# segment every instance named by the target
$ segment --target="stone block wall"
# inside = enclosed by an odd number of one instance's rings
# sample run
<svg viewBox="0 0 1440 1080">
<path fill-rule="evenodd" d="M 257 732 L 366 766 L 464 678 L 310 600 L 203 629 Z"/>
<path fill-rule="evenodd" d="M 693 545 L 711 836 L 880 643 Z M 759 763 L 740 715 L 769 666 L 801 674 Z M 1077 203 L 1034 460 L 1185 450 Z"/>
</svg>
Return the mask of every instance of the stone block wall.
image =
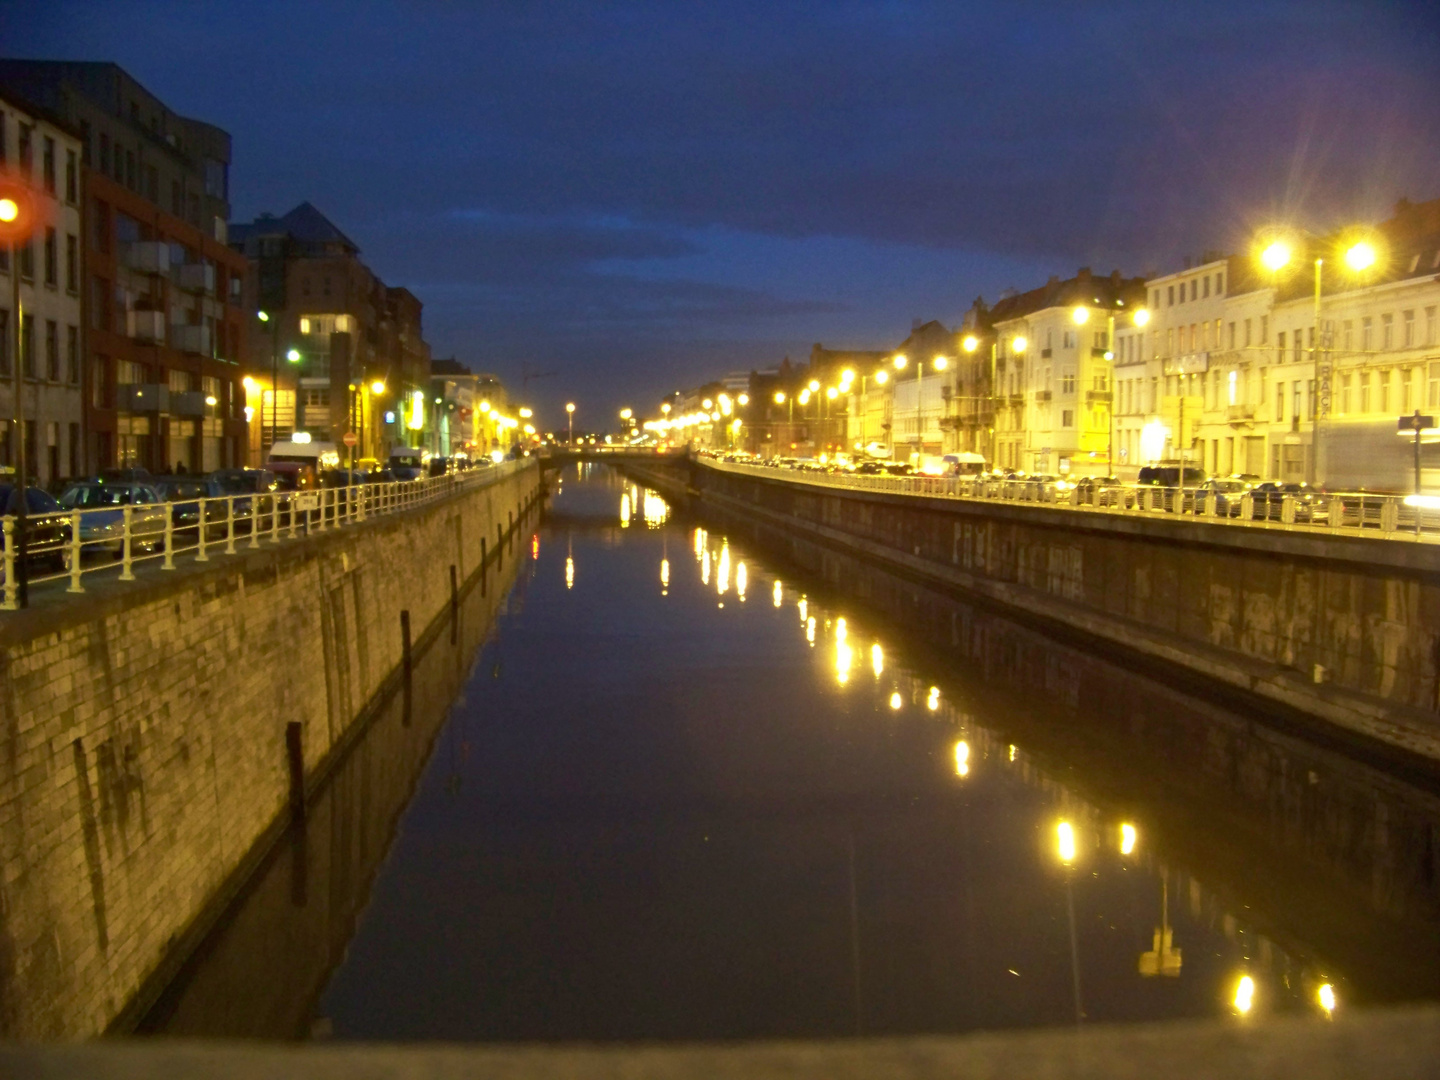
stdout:
<svg viewBox="0 0 1440 1080">
<path fill-rule="evenodd" d="M 822 488 L 696 464 L 692 479 L 702 502 L 751 513 L 1090 635 L 1192 669 L 1402 750 L 1440 759 L 1440 549 L 1410 541 L 1260 529 L 1142 514 L 1118 514 Z"/>
<path fill-rule="evenodd" d="M 403 662 L 400 612 L 408 609 L 415 637 L 451 604 L 451 565 L 463 583 L 539 494 L 539 470 L 531 465 L 494 482 L 400 514 L 249 549 L 125 587 L 101 588 L 65 604 L 0 616 L 0 1036 L 25 1039 L 74 1038 L 104 1032 L 154 974 L 184 951 L 197 920 L 222 901 L 287 817 L 291 785 L 285 728 L 298 720 L 307 775 L 324 768 Z"/>
</svg>

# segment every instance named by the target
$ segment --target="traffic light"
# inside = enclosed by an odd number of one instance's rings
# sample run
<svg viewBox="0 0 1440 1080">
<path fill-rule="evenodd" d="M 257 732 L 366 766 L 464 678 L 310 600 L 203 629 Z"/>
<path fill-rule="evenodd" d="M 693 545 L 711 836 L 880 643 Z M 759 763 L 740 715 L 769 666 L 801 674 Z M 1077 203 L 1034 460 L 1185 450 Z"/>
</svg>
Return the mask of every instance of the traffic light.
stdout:
<svg viewBox="0 0 1440 1080">
<path fill-rule="evenodd" d="M 0 245 L 23 244 L 33 236 L 39 224 L 39 201 L 33 188 L 22 181 L 0 173 Z"/>
</svg>

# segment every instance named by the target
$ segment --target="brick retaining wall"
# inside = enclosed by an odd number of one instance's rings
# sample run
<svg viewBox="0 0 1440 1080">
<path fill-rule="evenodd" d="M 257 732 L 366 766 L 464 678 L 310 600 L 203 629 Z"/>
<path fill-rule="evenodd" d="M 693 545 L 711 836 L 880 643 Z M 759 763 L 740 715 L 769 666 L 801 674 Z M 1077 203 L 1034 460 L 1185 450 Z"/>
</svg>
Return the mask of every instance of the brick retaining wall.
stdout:
<svg viewBox="0 0 1440 1080">
<path fill-rule="evenodd" d="M 0 617 L 0 1034 L 17 1039 L 84 1037 L 105 1030 L 158 970 L 179 960 L 198 918 L 222 901 L 287 817 L 290 788 L 285 725 L 300 721 L 305 769 L 312 779 L 328 765 L 403 661 L 399 612 L 408 609 L 416 637 L 451 604 L 451 564 L 463 583 L 539 495 L 539 470 L 529 466 L 506 478 L 400 514 L 242 553 L 65 604 Z"/>
</svg>

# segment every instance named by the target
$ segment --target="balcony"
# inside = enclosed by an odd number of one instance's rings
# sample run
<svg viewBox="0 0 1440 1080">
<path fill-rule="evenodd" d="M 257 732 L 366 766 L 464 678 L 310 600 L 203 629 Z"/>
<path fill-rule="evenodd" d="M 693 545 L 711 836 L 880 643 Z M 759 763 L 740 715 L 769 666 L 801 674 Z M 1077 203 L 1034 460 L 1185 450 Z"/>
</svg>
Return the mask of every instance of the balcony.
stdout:
<svg viewBox="0 0 1440 1080">
<path fill-rule="evenodd" d="M 1041 350 L 1041 358 L 1046 359 L 1051 358 L 1053 350 L 1050 348 L 1045 348 Z"/>
<path fill-rule="evenodd" d="M 168 386 L 156 384 L 121 384 L 116 387 L 116 409 L 125 412 L 164 412 L 169 410 L 170 398 Z"/>
<path fill-rule="evenodd" d="M 170 266 L 168 243 L 154 241 L 137 241 L 127 245 L 124 252 L 124 263 L 130 269 L 144 273 L 157 274 L 168 274 Z"/>
<path fill-rule="evenodd" d="M 126 312 L 126 333 L 128 337 L 143 342 L 154 344 L 164 343 L 166 339 L 166 330 L 165 315 L 163 311 L 136 308 Z"/>
<path fill-rule="evenodd" d="M 1255 418 L 1256 406 L 1252 404 L 1229 405 L 1226 410 L 1226 421 L 1232 423 L 1252 422 Z"/>
<path fill-rule="evenodd" d="M 1025 403 L 1025 395 L 1022 393 L 1008 395 L 1007 402 L 1010 407 L 1023 407 Z"/>
<path fill-rule="evenodd" d="M 1110 403 L 1113 399 L 1113 393 L 1110 391 L 1094 390 L 1086 391 L 1085 398 L 1086 405 L 1091 405 L 1099 403 Z"/>
<path fill-rule="evenodd" d="M 174 416 L 199 418 L 214 415 L 213 407 L 207 406 L 205 393 L 197 391 L 170 393 L 169 398 L 169 412 Z"/>
<path fill-rule="evenodd" d="M 215 291 L 216 279 L 215 268 L 213 264 L 205 263 L 190 263 L 179 266 L 179 285 L 183 289 L 208 295 L 213 295 Z"/>
<path fill-rule="evenodd" d="M 1035 397 L 1036 403 L 1045 402 L 1050 402 L 1052 399 L 1052 391 L 1048 390 L 1036 391 Z"/>
<path fill-rule="evenodd" d="M 198 325 L 178 325 L 171 328 L 171 340 L 173 347 L 183 351 L 208 356 L 214 352 L 210 327 Z"/>
</svg>

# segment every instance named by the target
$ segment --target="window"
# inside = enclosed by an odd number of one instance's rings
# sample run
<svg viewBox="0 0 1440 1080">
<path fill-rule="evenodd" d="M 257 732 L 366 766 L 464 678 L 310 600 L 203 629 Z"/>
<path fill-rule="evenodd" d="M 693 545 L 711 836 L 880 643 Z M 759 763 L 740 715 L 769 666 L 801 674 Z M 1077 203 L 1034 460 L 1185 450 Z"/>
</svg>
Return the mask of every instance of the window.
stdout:
<svg viewBox="0 0 1440 1080">
<path fill-rule="evenodd" d="M 18 159 L 21 173 L 28 179 L 33 177 L 33 126 L 20 123 L 18 127 Z"/>
<path fill-rule="evenodd" d="M 1215 276 L 1215 287 L 1217 295 L 1223 295 L 1225 290 L 1224 287 L 1224 278 L 1223 273 L 1217 272 Z"/>
<path fill-rule="evenodd" d="M 1359 387 L 1359 413 L 1366 414 L 1371 412 L 1371 372 L 1363 372 L 1358 375 Z"/>
<path fill-rule="evenodd" d="M 1425 333 L 1425 345 L 1430 346 L 1437 344 L 1437 307 L 1432 305 L 1425 309 L 1426 326 Z"/>
<path fill-rule="evenodd" d="M 52 288 L 58 285 L 58 279 L 57 235 L 55 228 L 47 227 L 45 231 L 43 252 L 44 256 L 44 283 Z"/>
<path fill-rule="evenodd" d="M 1232 350 L 1236 348 L 1236 323 L 1232 320 L 1228 325 L 1228 348 Z"/>
<path fill-rule="evenodd" d="M 45 344 L 46 378 L 51 381 L 60 381 L 60 368 L 58 326 L 55 320 L 46 320 L 45 327 Z"/>
<path fill-rule="evenodd" d="M 0 308 L 0 376 L 7 377 L 11 375 L 10 356 L 11 334 L 9 324 L 10 311 Z"/>
<path fill-rule="evenodd" d="M 21 318 L 21 368 L 23 376 L 32 379 L 36 377 L 34 335 L 35 337 L 34 316 L 26 314 Z"/>
<path fill-rule="evenodd" d="M 1151 300 L 1151 307 L 1157 309 L 1160 307 L 1160 291 L 1156 289 L 1152 291 Z"/>
<path fill-rule="evenodd" d="M 1378 389 L 1378 411 L 1383 414 L 1389 412 L 1391 407 L 1391 371 L 1383 370 L 1377 375 Z"/>
<path fill-rule="evenodd" d="M 1076 347 L 1076 333 L 1073 331 L 1065 330 L 1062 335 L 1062 348 L 1069 349 Z"/>
<path fill-rule="evenodd" d="M 57 181 L 56 160 L 56 145 L 53 138 L 46 136 L 42 142 L 42 170 L 43 184 L 46 191 L 52 194 L 56 192 Z"/>
<path fill-rule="evenodd" d="M 1166 343 L 1165 356 L 1173 355 L 1174 351 L 1173 337 L 1174 333 L 1173 329 L 1167 328 L 1166 333 Z"/>
<path fill-rule="evenodd" d="M 1248 318 L 1244 320 L 1243 344 L 1246 349 L 1252 346 L 1252 320 Z"/>
<path fill-rule="evenodd" d="M 73 234 L 67 234 L 66 241 L 66 285 L 67 291 L 73 294 L 78 293 L 79 258 L 78 249 L 78 238 Z"/>
<path fill-rule="evenodd" d="M 1353 378 L 1352 374 L 1344 374 L 1340 380 L 1339 411 L 1340 415 L 1348 414 L 1351 410 L 1351 401 Z"/>
<path fill-rule="evenodd" d="M 1198 279 L 1192 279 L 1189 284 L 1189 290 L 1190 300 L 1194 301 L 1198 299 Z"/>
<path fill-rule="evenodd" d="M 74 150 L 66 150 L 65 180 L 65 198 L 67 203 L 74 205 L 78 203 L 78 177 L 77 156 Z"/>
<path fill-rule="evenodd" d="M 108 135 L 102 132 L 100 136 L 100 171 L 108 175 L 110 168 L 110 139 Z"/>
<path fill-rule="evenodd" d="M 1297 330 L 1293 335 L 1292 340 L 1292 347 L 1293 353 L 1292 358 L 1294 362 L 1299 362 L 1302 358 L 1302 336 L 1301 332 Z M 1313 327 L 1312 329 L 1312 347 L 1313 345 Z"/>
<path fill-rule="evenodd" d="M 1387 313 L 1381 316 L 1382 331 L 1381 334 L 1381 350 L 1388 350 L 1394 348 L 1393 331 L 1393 316 Z"/>
<path fill-rule="evenodd" d="M 1343 351 L 1348 352 L 1352 351 L 1353 345 L 1353 320 L 1343 320 L 1342 327 L 1342 347 Z"/>
<path fill-rule="evenodd" d="M 1440 408 L 1440 362 L 1433 362 L 1429 363 L 1428 376 L 1427 408 Z"/>
<path fill-rule="evenodd" d="M 1203 280 L 1203 298 L 1210 298 L 1211 280 L 1209 275 L 1206 275 Z"/>
<path fill-rule="evenodd" d="M 1262 345 L 1266 344 L 1268 340 L 1268 315 L 1263 315 L 1260 317 L 1259 338 L 1259 344 Z"/>
<path fill-rule="evenodd" d="M 1299 379 L 1292 383 L 1292 401 L 1291 414 L 1294 419 L 1298 420 L 1301 414 L 1302 402 L 1302 383 Z"/>
<path fill-rule="evenodd" d="M 1361 327 L 1361 351 L 1368 352 L 1372 351 L 1373 345 L 1373 321 L 1371 317 L 1367 316 L 1362 318 Z"/>
<path fill-rule="evenodd" d="M 33 243 L 27 242 L 19 246 L 19 271 L 22 278 L 28 280 L 33 280 L 34 276 L 35 253 Z"/>
<path fill-rule="evenodd" d="M 168 387 L 171 393 L 176 394 L 186 393 L 193 390 L 193 381 L 191 373 L 185 370 L 171 369 L 167 374 Z"/>
<path fill-rule="evenodd" d="M 1069 428 L 1074 426 L 1073 419 L 1074 415 L 1073 410 L 1062 410 L 1062 422 L 1061 426 L 1064 428 Z"/>
<path fill-rule="evenodd" d="M 1287 332 L 1281 330 L 1277 335 L 1277 362 L 1283 362 L 1285 357 Z"/>
<path fill-rule="evenodd" d="M 126 386 L 143 384 L 147 382 L 148 371 L 146 365 L 137 362 L 120 360 L 116 362 L 116 380 L 118 385 Z"/>
<path fill-rule="evenodd" d="M 108 408 L 110 404 L 108 377 L 108 358 L 98 355 L 91 363 L 91 405 L 96 408 Z"/>
<path fill-rule="evenodd" d="M 1238 380 L 1238 372 L 1234 370 L 1228 372 L 1227 387 L 1227 404 L 1233 406 L 1237 404 Z"/>
<path fill-rule="evenodd" d="M 1062 394 L 1071 395 L 1075 393 L 1076 378 L 1074 373 L 1066 373 L 1062 375 L 1062 385 L 1061 390 Z"/>
<path fill-rule="evenodd" d="M 1411 348 L 1416 344 L 1415 331 L 1415 313 L 1413 309 L 1402 312 L 1402 329 L 1401 348 Z"/>
<path fill-rule="evenodd" d="M 1167 286 L 1167 308 L 1175 305 L 1175 289 L 1174 285 Z"/>
<path fill-rule="evenodd" d="M 1277 383 L 1274 396 L 1274 420 L 1281 423 L 1285 419 L 1284 394 L 1284 382 Z"/>
<path fill-rule="evenodd" d="M 1420 375 L 1420 369 L 1416 367 L 1413 381 L 1409 370 L 1401 371 L 1399 378 L 1401 393 L 1401 411 L 1408 414 L 1415 408 L 1413 400 L 1414 396 L 1412 386 L 1412 382 L 1418 382 Z"/>
</svg>

